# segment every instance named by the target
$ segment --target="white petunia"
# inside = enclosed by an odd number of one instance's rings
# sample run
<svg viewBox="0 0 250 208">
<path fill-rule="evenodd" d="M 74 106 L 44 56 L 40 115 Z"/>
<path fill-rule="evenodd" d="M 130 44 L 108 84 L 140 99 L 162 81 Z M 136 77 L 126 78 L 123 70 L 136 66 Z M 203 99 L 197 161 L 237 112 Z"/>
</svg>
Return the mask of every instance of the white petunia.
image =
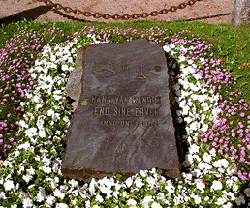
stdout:
<svg viewBox="0 0 250 208">
<path fill-rule="evenodd" d="M 200 190 L 201 192 L 202 190 L 202 194 L 205 187 L 205 184 L 204 184 L 202 179 L 195 179 L 196 188 Z"/>
<path fill-rule="evenodd" d="M 210 162 L 212 159 L 211 155 L 209 155 L 206 151 L 203 155 L 203 161 L 209 163 L 210 163 Z"/>
<path fill-rule="evenodd" d="M 200 204 L 201 202 L 201 197 L 200 196 L 193 193 L 190 195 L 194 200 L 196 205 L 197 204 Z"/>
<path fill-rule="evenodd" d="M 53 116 L 55 112 L 53 111 L 55 110 L 49 109 L 47 112 L 47 116 Z"/>
<path fill-rule="evenodd" d="M 127 177 L 125 184 L 126 182 L 126 185 L 128 188 L 132 186 L 133 182 L 133 180 L 130 176 L 128 179 Z"/>
<path fill-rule="evenodd" d="M 28 126 L 25 122 L 24 120 L 21 120 L 17 123 L 19 123 L 19 127 L 20 126 L 23 128 L 28 128 Z"/>
<path fill-rule="evenodd" d="M 191 144 L 189 150 L 189 152 L 191 155 L 196 153 L 199 152 L 200 147 L 199 146 L 195 144 Z"/>
<path fill-rule="evenodd" d="M 32 137 L 37 135 L 37 129 L 33 127 L 28 129 L 24 132 L 25 134 L 25 136 Z"/>
<path fill-rule="evenodd" d="M 103 202 L 104 201 L 103 197 L 99 194 L 97 194 L 95 198 L 97 200 L 95 201 Z"/>
<path fill-rule="evenodd" d="M 44 130 L 40 130 L 38 136 L 39 134 L 39 137 L 45 138 L 46 136 L 46 132 Z"/>
<path fill-rule="evenodd" d="M 10 191 L 12 188 L 14 191 L 15 186 L 13 181 L 9 180 L 7 180 L 4 184 L 4 186 L 5 190 Z"/>
<path fill-rule="evenodd" d="M 56 56 L 51 53 L 50 61 L 53 62 L 57 61 L 56 60 Z"/>
<path fill-rule="evenodd" d="M 34 176 L 30 175 L 26 174 L 28 175 L 23 175 L 22 177 L 25 182 L 28 183 L 33 177 Z"/>
<path fill-rule="evenodd" d="M 151 205 L 152 208 L 162 208 L 162 207 L 159 203 L 155 202 L 154 201 Z"/>
<path fill-rule="evenodd" d="M 180 56 L 178 60 L 178 62 L 182 62 L 186 60 L 185 56 Z"/>
<path fill-rule="evenodd" d="M 41 187 L 39 187 L 39 191 L 40 190 L 37 194 L 36 199 L 37 202 L 41 202 L 45 200 L 46 196 L 46 193 L 45 188 Z"/>
<path fill-rule="evenodd" d="M 148 204 L 150 201 L 154 201 L 151 195 L 147 196 L 146 196 L 142 199 L 142 203 L 141 201 L 143 207 L 146 208 L 148 208 Z"/>
<path fill-rule="evenodd" d="M 68 205 L 63 203 L 57 203 L 56 206 L 56 208 L 68 208 Z"/>
<path fill-rule="evenodd" d="M 130 207 L 136 207 L 137 202 L 133 199 L 129 198 L 131 199 L 128 199 L 127 203 L 129 206 Z"/>
<path fill-rule="evenodd" d="M 135 182 L 134 182 L 136 186 L 136 187 L 140 188 L 145 184 L 143 183 L 141 178 L 136 178 Z"/>
<path fill-rule="evenodd" d="M 211 188 L 210 186 L 210 191 L 213 192 L 215 190 L 220 190 L 224 187 L 222 187 L 222 183 L 219 181 L 213 181 Z"/>
<path fill-rule="evenodd" d="M 54 192 L 54 196 L 60 197 L 62 200 L 65 196 L 65 193 L 63 193 L 59 190 L 57 188 Z"/>
</svg>

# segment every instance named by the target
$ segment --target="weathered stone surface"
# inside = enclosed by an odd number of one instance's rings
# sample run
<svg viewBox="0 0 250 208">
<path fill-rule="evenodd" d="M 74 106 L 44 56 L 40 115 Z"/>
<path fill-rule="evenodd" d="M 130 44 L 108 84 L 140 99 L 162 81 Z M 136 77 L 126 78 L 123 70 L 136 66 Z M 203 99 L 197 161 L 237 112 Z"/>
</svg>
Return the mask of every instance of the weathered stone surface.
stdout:
<svg viewBox="0 0 250 208">
<path fill-rule="evenodd" d="M 76 68 L 74 70 L 70 75 L 65 89 L 66 95 L 70 97 L 72 99 L 77 101 L 78 102 L 80 97 L 81 91 L 81 79 L 83 72 L 83 67 L 85 60 L 85 53 L 87 48 L 93 46 L 93 45 L 87 45 L 78 49 L 76 64 Z M 97 44 L 93 44 L 95 45 Z"/>
<path fill-rule="evenodd" d="M 84 71 L 80 83 L 82 83 L 82 89 L 79 101 L 79 105 L 72 118 L 67 137 L 67 145 L 62 164 L 62 173 L 68 177 L 82 180 L 88 176 L 100 178 L 107 175 L 113 175 L 120 173 L 126 178 L 142 170 L 156 168 L 163 169 L 166 175 L 172 178 L 180 178 L 180 169 L 174 132 L 173 122 L 170 109 L 169 90 L 169 78 L 165 52 L 162 47 L 156 44 L 151 44 L 146 40 L 141 39 L 121 44 L 105 44 L 88 47 L 84 56 Z"/>
</svg>

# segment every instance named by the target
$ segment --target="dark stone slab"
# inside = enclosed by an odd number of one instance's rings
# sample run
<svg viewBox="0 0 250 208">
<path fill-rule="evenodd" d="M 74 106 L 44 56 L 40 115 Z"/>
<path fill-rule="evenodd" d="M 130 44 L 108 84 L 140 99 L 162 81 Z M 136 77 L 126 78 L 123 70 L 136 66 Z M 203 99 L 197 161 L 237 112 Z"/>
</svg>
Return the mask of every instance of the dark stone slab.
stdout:
<svg viewBox="0 0 250 208">
<path fill-rule="evenodd" d="M 62 164 L 62 174 L 68 177 L 82 180 L 88 177 L 94 177 L 99 178 L 110 175 L 122 174 L 124 179 L 142 170 L 156 168 L 164 170 L 165 175 L 174 178 L 180 178 L 181 174 L 176 145 L 169 95 L 170 95 L 168 70 L 165 52 L 162 47 L 156 44 L 150 44 L 147 40 L 141 39 L 120 44 L 104 44 L 86 48 L 84 60 L 84 70 L 81 81 L 82 85 L 82 89 L 79 101 L 79 105 L 73 116 L 67 135 L 67 145 Z"/>
</svg>

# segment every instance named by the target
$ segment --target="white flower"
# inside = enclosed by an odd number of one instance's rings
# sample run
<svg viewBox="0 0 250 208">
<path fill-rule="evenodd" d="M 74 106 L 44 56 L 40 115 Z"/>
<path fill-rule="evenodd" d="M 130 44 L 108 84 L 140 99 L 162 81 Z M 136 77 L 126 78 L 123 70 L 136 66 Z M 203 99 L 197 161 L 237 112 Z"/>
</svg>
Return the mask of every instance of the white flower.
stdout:
<svg viewBox="0 0 250 208">
<path fill-rule="evenodd" d="M 142 205 L 144 208 L 148 208 L 148 204 L 150 201 L 154 201 L 151 195 L 147 196 L 145 196 L 142 201 Z"/>
<path fill-rule="evenodd" d="M 202 194 L 204 189 L 205 188 L 205 184 L 204 184 L 202 179 L 195 179 L 196 188 L 202 191 Z"/>
<path fill-rule="evenodd" d="M 63 98 L 62 97 L 62 96 L 57 95 L 53 95 L 53 96 L 57 102 L 58 101 Z"/>
<path fill-rule="evenodd" d="M 149 176 L 149 178 L 148 176 L 146 180 L 149 185 L 149 187 L 153 187 L 155 185 L 156 181 L 152 176 Z"/>
<path fill-rule="evenodd" d="M 56 56 L 51 53 L 50 61 L 52 62 L 56 61 Z"/>
<path fill-rule="evenodd" d="M 140 170 L 140 174 L 142 177 L 146 177 L 147 176 L 147 172 L 149 171 L 145 170 Z"/>
<path fill-rule="evenodd" d="M 199 152 L 200 147 L 198 145 L 194 144 L 192 144 L 191 146 L 190 144 L 189 152 L 191 155 L 196 153 Z"/>
<path fill-rule="evenodd" d="M 195 204 L 200 204 L 201 202 L 201 197 L 200 196 L 193 193 L 191 195 L 192 199 L 193 198 L 195 202 Z"/>
<path fill-rule="evenodd" d="M 69 182 L 70 185 L 75 188 L 78 187 L 78 181 L 77 181 L 73 179 L 72 178 Z"/>
<path fill-rule="evenodd" d="M 209 200 L 209 197 L 207 195 L 204 199 L 205 201 Z"/>
<path fill-rule="evenodd" d="M 215 203 L 217 205 L 222 205 L 227 201 L 227 197 L 223 196 L 221 197 L 219 197 Z"/>
<path fill-rule="evenodd" d="M 187 105 L 183 107 L 182 110 L 182 115 L 188 115 L 188 112 L 190 109 L 191 108 Z"/>
<path fill-rule="evenodd" d="M 165 187 L 165 188 L 168 192 L 168 196 L 169 195 L 175 192 L 175 188 L 172 184 L 170 179 L 169 181 L 168 179 L 167 184 Z"/>
<path fill-rule="evenodd" d="M 133 182 L 133 180 L 130 176 L 128 179 L 127 177 L 125 184 L 126 182 L 126 185 L 128 188 L 132 186 Z"/>
<path fill-rule="evenodd" d="M 69 57 L 68 60 L 69 63 L 72 63 L 73 62 L 73 58 L 71 57 Z"/>
<path fill-rule="evenodd" d="M 68 66 L 66 65 L 62 65 L 62 71 L 68 71 Z"/>
<path fill-rule="evenodd" d="M 13 181 L 9 180 L 7 180 L 4 184 L 4 186 L 5 190 L 10 191 L 12 188 L 14 191 L 15 186 Z"/>
<path fill-rule="evenodd" d="M 162 207 L 159 203 L 155 202 L 154 201 L 151 205 L 152 208 L 162 208 Z"/>
<path fill-rule="evenodd" d="M 96 201 L 103 202 L 104 201 L 103 197 L 99 194 L 97 194 L 96 197 Z"/>
<path fill-rule="evenodd" d="M 32 137 L 36 135 L 37 135 L 37 129 L 34 127 L 28 129 L 24 132 L 25 134 L 25 136 Z"/>
<path fill-rule="evenodd" d="M 90 206 L 90 201 L 88 200 L 89 201 L 85 201 L 85 204 L 86 208 L 89 208 Z"/>
<path fill-rule="evenodd" d="M 55 110 L 49 109 L 47 112 L 47 116 L 53 116 L 55 112 L 53 111 Z"/>
<path fill-rule="evenodd" d="M 214 148 L 212 148 L 209 152 L 210 155 L 212 156 L 216 156 L 216 152 Z"/>
<path fill-rule="evenodd" d="M 190 59 L 188 61 L 189 66 L 190 64 L 191 66 L 194 62 Z"/>
<path fill-rule="evenodd" d="M 206 151 L 203 155 L 203 161 L 209 163 L 210 163 L 211 159 L 212 159 L 211 155 L 209 155 Z"/>
<path fill-rule="evenodd" d="M 32 100 L 36 103 L 40 103 L 42 100 L 43 99 L 39 96 L 41 95 L 35 95 Z"/>
<path fill-rule="evenodd" d="M 133 199 L 129 198 L 131 199 L 128 199 L 127 203 L 129 206 L 130 207 L 136 207 L 137 202 Z"/>
<path fill-rule="evenodd" d="M 44 200 L 46 197 L 46 193 L 45 188 L 41 187 L 39 187 L 40 191 L 38 193 L 36 197 L 36 201 L 39 202 L 45 201 Z"/>
<path fill-rule="evenodd" d="M 227 202 L 229 203 L 222 205 L 222 208 L 233 208 L 233 204 L 231 202 Z"/>
<path fill-rule="evenodd" d="M 44 104 L 37 104 L 35 108 L 36 111 L 40 110 L 38 109 L 44 106 L 42 105 Z"/>
<path fill-rule="evenodd" d="M 56 206 L 56 208 L 68 208 L 68 205 L 67 205 L 63 203 L 57 203 Z"/>
<path fill-rule="evenodd" d="M 171 51 L 171 47 L 169 45 L 165 45 L 164 47 L 163 45 L 163 48 L 166 52 L 170 52 Z"/>
<path fill-rule="evenodd" d="M 22 204 L 23 202 L 23 207 L 26 207 L 24 208 L 28 207 L 27 208 L 32 207 L 33 207 L 33 200 L 28 197 L 24 198 L 23 197 Z"/>
<path fill-rule="evenodd" d="M 44 130 L 40 130 L 38 135 L 43 138 L 46 137 L 46 132 Z"/>
<path fill-rule="evenodd" d="M 136 186 L 136 187 L 140 188 L 145 184 L 143 183 L 141 178 L 136 178 L 135 182 L 134 182 Z"/>
<path fill-rule="evenodd" d="M 213 181 L 212 186 L 211 185 L 210 190 L 211 192 L 215 190 L 220 190 L 224 187 L 222 187 L 222 183 L 219 181 Z"/>
<path fill-rule="evenodd" d="M 51 168 L 47 166 L 41 166 L 38 168 L 42 170 L 46 173 L 50 173 L 51 172 Z"/>
<path fill-rule="evenodd" d="M 62 200 L 65 196 L 65 193 L 63 193 L 59 190 L 57 188 L 54 192 L 54 196 L 60 197 Z"/>
<path fill-rule="evenodd" d="M 28 183 L 33 177 L 32 175 L 27 175 L 29 174 L 25 175 L 22 176 L 23 180 L 26 180 L 24 181 Z"/>
<path fill-rule="evenodd" d="M 21 127 L 24 128 L 28 128 L 28 126 L 25 122 L 24 120 L 21 120 L 18 122 Z"/>
<path fill-rule="evenodd" d="M 95 187 L 96 183 L 94 178 L 92 178 L 91 183 L 89 185 L 89 191 L 92 196 L 95 192 Z"/>
<path fill-rule="evenodd" d="M 185 56 L 180 56 L 178 60 L 178 62 L 181 62 L 186 60 Z"/>
</svg>

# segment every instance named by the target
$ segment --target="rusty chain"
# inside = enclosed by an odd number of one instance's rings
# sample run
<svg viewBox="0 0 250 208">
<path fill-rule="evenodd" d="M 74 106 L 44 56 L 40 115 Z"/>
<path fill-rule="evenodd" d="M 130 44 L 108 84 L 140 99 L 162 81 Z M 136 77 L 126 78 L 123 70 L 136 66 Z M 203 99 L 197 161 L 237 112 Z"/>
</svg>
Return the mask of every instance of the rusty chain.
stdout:
<svg viewBox="0 0 250 208">
<path fill-rule="evenodd" d="M 68 7 L 64 7 L 60 4 L 58 3 L 54 3 L 50 0 L 38 0 L 36 1 L 43 2 L 47 5 L 45 6 L 51 6 L 58 10 L 63 10 L 67 13 L 73 13 L 78 15 L 81 14 L 85 16 L 94 16 L 92 17 L 97 18 L 104 17 L 102 18 L 107 19 L 111 18 L 116 20 L 119 19 L 127 20 L 131 18 L 136 19 L 141 18 L 139 17 L 145 18 L 151 15 L 152 16 L 156 16 L 159 14 L 166 14 L 169 12 L 175 12 L 179 9 L 183 9 L 187 7 L 188 5 L 190 6 L 194 5 L 197 1 L 204 1 L 202 0 L 189 0 L 189 1 L 185 3 L 181 3 L 177 6 L 172 6 L 168 9 L 163 9 L 158 12 L 159 11 L 154 11 L 150 13 L 134 14 L 128 15 L 130 14 L 125 14 L 121 15 L 117 14 L 112 15 L 108 14 L 93 13 L 87 12 L 82 12 L 79 10 L 78 9 L 74 10 L 72 8 Z"/>
</svg>

